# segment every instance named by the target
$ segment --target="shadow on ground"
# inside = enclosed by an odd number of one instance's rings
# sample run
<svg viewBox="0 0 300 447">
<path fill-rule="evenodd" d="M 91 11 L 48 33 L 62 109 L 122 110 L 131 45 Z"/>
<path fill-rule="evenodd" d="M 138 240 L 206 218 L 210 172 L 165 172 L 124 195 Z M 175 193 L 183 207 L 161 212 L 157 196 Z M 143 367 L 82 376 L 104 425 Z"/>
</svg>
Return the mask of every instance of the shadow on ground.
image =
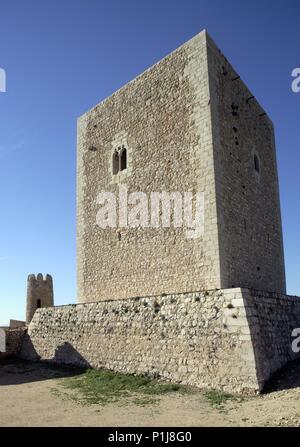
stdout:
<svg viewBox="0 0 300 447">
<path fill-rule="evenodd" d="M 62 367 L 46 362 L 36 362 L 24 361 L 17 358 L 10 358 L 0 361 L 0 387 L 3 386 L 15 385 L 27 383 L 31 383 L 39 381 L 43 381 L 56 378 L 72 377 L 81 374 L 85 369 L 81 368 L 67 367 Z"/>
<path fill-rule="evenodd" d="M 10 358 L 6 359 L 0 360 L 0 386 L 6 386 L 47 380 L 57 378 L 72 377 L 81 374 L 89 368 L 87 367 L 78 367 L 63 365 L 65 366 L 58 365 L 52 362 L 39 361 L 33 362 L 16 358 Z M 263 394 L 291 389 L 300 388 L 300 359 L 288 363 L 288 364 L 275 373 L 263 389 Z M 65 345 L 63 349 L 70 349 Z M 55 362 L 59 359 L 55 358 Z"/>
<path fill-rule="evenodd" d="M 263 393 L 268 393 L 272 392 L 298 388 L 300 387 L 300 359 L 298 359 L 288 363 L 282 368 L 273 375 L 264 388 Z"/>
<path fill-rule="evenodd" d="M 20 358 L 14 358 L 8 357 L 4 359 L 0 359 L 0 386 L 21 384 L 47 380 L 55 378 L 71 377 L 80 374 L 90 368 L 90 364 L 69 342 L 65 342 L 56 348 L 52 359 L 42 361 L 35 349 L 28 334 L 24 334 L 22 345 L 20 353 Z"/>
</svg>

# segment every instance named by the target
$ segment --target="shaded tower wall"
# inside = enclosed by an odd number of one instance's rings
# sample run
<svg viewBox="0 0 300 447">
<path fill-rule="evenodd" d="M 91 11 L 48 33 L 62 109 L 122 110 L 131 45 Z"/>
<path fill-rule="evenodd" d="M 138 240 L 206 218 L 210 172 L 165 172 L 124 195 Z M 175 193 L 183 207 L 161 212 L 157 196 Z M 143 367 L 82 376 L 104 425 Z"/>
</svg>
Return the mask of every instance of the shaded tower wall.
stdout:
<svg viewBox="0 0 300 447">
<path fill-rule="evenodd" d="M 208 66 L 209 73 L 215 172 L 221 276 L 221 288 L 244 287 L 282 293 L 286 292 L 285 268 L 278 177 L 273 123 L 251 92 L 209 36 L 207 36 Z"/>
<path fill-rule="evenodd" d="M 39 273 L 36 277 L 34 274 L 28 275 L 27 286 L 27 300 L 26 321 L 27 325 L 30 323 L 36 310 L 39 308 L 50 307 L 54 305 L 54 301 L 53 284 L 52 276 L 47 274 L 44 280 L 43 275 Z"/>
</svg>

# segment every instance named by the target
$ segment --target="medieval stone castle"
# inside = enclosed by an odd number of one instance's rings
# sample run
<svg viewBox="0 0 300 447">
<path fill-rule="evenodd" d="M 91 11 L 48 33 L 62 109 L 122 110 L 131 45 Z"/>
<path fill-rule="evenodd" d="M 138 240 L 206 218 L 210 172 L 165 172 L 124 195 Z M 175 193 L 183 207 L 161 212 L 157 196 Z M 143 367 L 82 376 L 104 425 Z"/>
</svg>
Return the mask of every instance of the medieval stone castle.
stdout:
<svg viewBox="0 0 300 447">
<path fill-rule="evenodd" d="M 300 325 L 300 298 L 285 295 L 286 289 L 280 205 L 273 123 L 207 33 L 203 31 L 78 119 L 77 207 L 78 305 L 53 306 L 52 277 L 29 277 L 27 313 L 28 332 L 23 339 L 20 355 L 24 358 L 48 360 L 66 364 L 109 368 L 120 372 L 146 374 L 195 386 L 221 388 L 232 391 L 259 391 L 275 371 L 297 355 L 292 350 L 292 330 Z M 202 192 L 204 199 L 204 229 L 200 238 L 186 238 L 183 228 L 174 226 L 150 228 L 128 226 L 127 217 L 123 215 L 123 225 L 101 228 L 96 223 L 99 206 L 98 193 L 104 190 L 116 196 L 122 185 L 126 186 L 128 194 L 135 191 L 181 191 Z"/>
</svg>

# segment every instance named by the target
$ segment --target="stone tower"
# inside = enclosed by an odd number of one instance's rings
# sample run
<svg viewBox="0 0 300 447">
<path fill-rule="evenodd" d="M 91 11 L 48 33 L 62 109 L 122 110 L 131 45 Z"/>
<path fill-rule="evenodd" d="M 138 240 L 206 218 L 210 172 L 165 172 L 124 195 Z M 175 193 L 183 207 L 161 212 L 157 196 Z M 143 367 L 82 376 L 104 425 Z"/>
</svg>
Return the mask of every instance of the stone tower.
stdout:
<svg viewBox="0 0 300 447">
<path fill-rule="evenodd" d="M 286 293 L 282 231 L 274 131 L 272 122 L 240 77 L 206 32 L 203 31 L 78 119 L 77 210 L 78 289 L 79 302 L 240 287 Z M 148 198 L 153 191 L 181 192 L 185 191 L 202 192 L 204 196 L 204 233 L 197 239 L 186 238 L 184 229 L 175 227 L 135 228 L 128 225 L 123 213 L 123 223 L 110 228 L 101 228 L 96 224 L 99 207 L 98 194 L 105 190 L 117 198 L 121 186 L 126 186 L 128 193 L 144 192 Z M 128 199 L 124 193 L 119 202 L 119 209 Z"/>
<path fill-rule="evenodd" d="M 46 275 L 45 280 L 43 275 L 39 273 L 36 278 L 35 274 L 28 275 L 27 286 L 27 301 L 26 320 L 27 326 L 31 321 L 37 308 L 50 307 L 54 305 L 53 281 L 51 275 Z"/>
</svg>

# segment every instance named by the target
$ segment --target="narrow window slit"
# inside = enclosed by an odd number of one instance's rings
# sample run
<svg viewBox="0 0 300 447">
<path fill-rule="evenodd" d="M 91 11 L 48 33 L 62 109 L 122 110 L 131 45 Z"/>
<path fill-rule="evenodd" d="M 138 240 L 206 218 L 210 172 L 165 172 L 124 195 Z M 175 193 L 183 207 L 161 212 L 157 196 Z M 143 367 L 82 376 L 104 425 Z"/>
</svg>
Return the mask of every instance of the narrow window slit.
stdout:
<svg viewBox="0 0 300 447">
<path fill-rule="evenodd" d="M 126 169 L 127 169 L 127 152 L 126 148 L 123 148 L 121 153 L 120 160 L 120 171 L 122 171 Z"/>
</svg>

